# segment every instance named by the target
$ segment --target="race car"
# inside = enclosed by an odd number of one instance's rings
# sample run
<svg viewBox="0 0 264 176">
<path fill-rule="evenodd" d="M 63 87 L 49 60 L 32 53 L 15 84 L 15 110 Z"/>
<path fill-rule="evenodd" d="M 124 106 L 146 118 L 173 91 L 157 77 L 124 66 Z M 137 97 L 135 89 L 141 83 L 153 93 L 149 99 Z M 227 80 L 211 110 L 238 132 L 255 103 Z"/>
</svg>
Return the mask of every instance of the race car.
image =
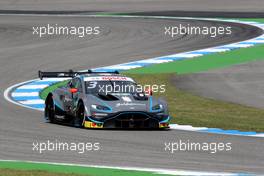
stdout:
<svg viewBox="0 0 264 176">
<path fill-rule="evenodd" d="M 47 95 L 45 102 L 45 108 L 44 113 L 46 121 L 52 123 L 64 123 L 72 125 L 76 127 L 93 128 L 131 128 L 142 129 L 148 128 L 152 129 L 169 128 L 169 122 L 170 118 L 166 101 L 160 98 L 154 98 L 150 89 L 149 91 L 138 89 L 139 85 L 131 78 L 121 74 L 117 71 L 109 72 L 98 72 L 90 70 L 83 72 L 75 72 L 71 70 L 67 72 L 45 72 L 39 71 L 39 79 L 57 77 L 69 77 L 68 82 L 63 86 L 59 87 Z"/>
</svg>

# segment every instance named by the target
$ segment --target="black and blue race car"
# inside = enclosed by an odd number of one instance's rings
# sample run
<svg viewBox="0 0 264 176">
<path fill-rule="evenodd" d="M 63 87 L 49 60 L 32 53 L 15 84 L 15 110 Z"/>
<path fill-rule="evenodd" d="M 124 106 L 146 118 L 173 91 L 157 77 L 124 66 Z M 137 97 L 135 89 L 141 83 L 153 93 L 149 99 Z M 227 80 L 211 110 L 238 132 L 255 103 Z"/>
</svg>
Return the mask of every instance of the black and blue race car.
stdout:
<svg viewBox="0 0 264 176">
<path fill-rule="evenodd" d="M 77 127 L 92 128 L 136 128 L 140 129 L 151 128 L 149 129 L 169 128 L 169 124 L 170 116 L 169 116 L 167 103 L 162 99 L 154 98 L 150 92 L 146 93 L 146 91 L 138 90 L 138 84 L 131 78 L 120 74 L 116 71 L 112 72 L 96 72 L 89 70 L 86 72 L 75 72 L 71 71 L 65 72 L 43 72 L 39 71 L 39 79 L 55 77 L 69 77 L 68 82 L 62 86 L 49 93 L 45 101 L 45 120 L 51 123 L 68 123 Z"/>
</svg>

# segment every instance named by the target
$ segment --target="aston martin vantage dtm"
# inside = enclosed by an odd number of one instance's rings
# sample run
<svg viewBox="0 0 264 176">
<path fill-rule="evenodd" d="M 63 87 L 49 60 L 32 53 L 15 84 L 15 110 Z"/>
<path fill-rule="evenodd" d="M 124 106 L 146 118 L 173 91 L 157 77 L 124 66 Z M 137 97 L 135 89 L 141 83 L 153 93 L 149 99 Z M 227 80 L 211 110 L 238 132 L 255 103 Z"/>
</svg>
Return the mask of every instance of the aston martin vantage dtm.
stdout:
<svg viewBox="0 0 264 176">
<path fill-rule="evenodd" d="M 52 123 L 66 123 L 76 127 L 93 128 L 125 128 L 152 129 L 169 128 L 169 122 L 170 118 L 166 101 L 160 98 L 153 98 L 151 91 L 137 91 L 138 84 L 131 78 L 120 74 L 116 71 L 112 72 L 96 72 L 89 70 L 86 72 L 75 72 L 71 71 L 67 72 L 45 72 L 39 71 L 39 75 L 40 79 L 46 79 L 54 77 L 69 77 L 68 81 L 62 86 L 57 88 L 48 94 L 45 101 L 45 109 L 44 113 L 46 121 Z"/>
</svg>

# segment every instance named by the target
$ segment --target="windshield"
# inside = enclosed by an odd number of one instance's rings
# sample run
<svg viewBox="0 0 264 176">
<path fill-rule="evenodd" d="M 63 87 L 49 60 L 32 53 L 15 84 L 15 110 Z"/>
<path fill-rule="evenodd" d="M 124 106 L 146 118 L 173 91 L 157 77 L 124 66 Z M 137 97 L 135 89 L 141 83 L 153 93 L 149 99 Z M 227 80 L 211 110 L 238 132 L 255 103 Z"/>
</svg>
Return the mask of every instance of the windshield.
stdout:
<svg viewBox="0 0 264 176">
<path fill-rule="evenodd" d="M 135 82 L 127 81 L 116 81 L 109 80 L 105 81 L 86 81 L 85 83 L 86 89 L 86 93 L 89 94 L 95 94 L 102 93 L 100 94 L 115 93 L 132 93 L 137 91 L 137 85 Z"/>
</svg>

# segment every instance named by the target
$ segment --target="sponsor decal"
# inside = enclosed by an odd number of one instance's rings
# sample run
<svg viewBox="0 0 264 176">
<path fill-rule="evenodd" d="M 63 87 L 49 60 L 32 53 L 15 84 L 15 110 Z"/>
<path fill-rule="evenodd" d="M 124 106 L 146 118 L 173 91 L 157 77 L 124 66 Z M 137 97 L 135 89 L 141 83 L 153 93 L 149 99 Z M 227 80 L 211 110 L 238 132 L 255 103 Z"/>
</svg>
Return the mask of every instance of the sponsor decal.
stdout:
<svg viewBox="0 0 264 176">
<path fill-rule="evenodd" d="M 127 103 L 118 103 L 117 102 L 116 107 L 125 106 L 145 106 L 145 104 L 137 103 L 129 103 L 125 102 Z"/>
<path fill-rule="evenodd" d="M 131 78 L 126 77 L 122 76 L 95 76 L 93 77 L 86 77 L 85 76 L 84 81 L 109 81 L 107 80 L 116 81 L 129 81 L 133 82 L 135 81 Z"/>
</svg>

